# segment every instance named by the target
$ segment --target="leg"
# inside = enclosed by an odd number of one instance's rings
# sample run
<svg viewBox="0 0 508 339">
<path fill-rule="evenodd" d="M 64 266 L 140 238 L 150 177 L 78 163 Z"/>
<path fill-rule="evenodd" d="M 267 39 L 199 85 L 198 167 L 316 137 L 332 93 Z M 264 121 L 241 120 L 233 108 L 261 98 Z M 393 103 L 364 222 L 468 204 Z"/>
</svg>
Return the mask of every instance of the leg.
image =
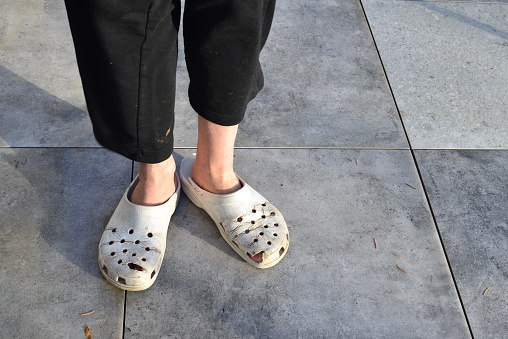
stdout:
<svg viewBox="0 0 508 339">
<path fill-rule="evenodd" d="M 184 39 L 187 67 L 190 79 L 189 94 L 190 103 L 196 112 L 207 120 L 223 126 L 230 126 L 239 124 L 243 118 L 248 104 L 257 94 L 263 86 L 263 76 L 259 60 L 259 55 L 267 39 L 273 17 L 275 6 L 275 0 L 257 0 L 253 1 L 237 0 L 187 0 L 185 4 L 184 21 Z"/>
<path fill-rule="evenodd" d="M 219 194 L 225 194 L 234 192 L 239 190 L 242 186 L 233 169 L 234 146 L 238 125 L 230 126 L 223 126 L 215 124 L 199 116 L 198 119 L 198 144 L 195 161 L 192 170 L 192 178 L 197 185 L 209 192 Z M 258 263 L 262 262 L 261 253 L 257 253 L 250 258 Z"/>
<path fill-rule="evenodd" d="M 185 5 L 184 22 L 184 37 L 187 66 L 191 82 L 189 88 L 190 103 L 199 115 L 198 120 L 198 147 L 192 175 L 197 184 L 212 193 L 229 193 L 242 187 L 233 171 L 233 158 L 234 144 L 239 123 L 243 119 L 248 102 L 254 98 L 263 86 L 263 77 L 259 60 L 259 55 L 267 39 L 272 21 L 275 4 L 274 0 L 247 1 L 242 0 L 187 0 Z"/>
<path fill-rule="evenodd" d="M 178 29 L 180 21 L 180 0 L 65 0 L 70 25 L 76 51 L 76 55 L 88 109 L 92 122 L 95 136 L 102 145 L 133 160 L 146 163 L 159 163 L 169 158 L 172 153 L 173 143 L 174 103 L 176 71 Z"/>
<path fill-rule="evenodd" d="M 286 252 L 289 240 L 286 224 L 280 212 L 255 190 L 237 177 L 233 168 L 234 144 L 239 123 L 243 119 L 248 102 L 255 97 L 264 84 L 259 59 L 259 55 L 267 38 L 271 23 L 275 4 L 274 0 L 247 1 L 243 0 L 187 0 L 184 17 L 184 34 L 187 66 L 191 82 L 189 88 L 190 103 L 198 114 L 198 146 L 196 156 L 184 159 L 180 169 L 183 190 L 195 204 L 205 210 L 215 222 L 225 240 L 243 258 L 253 266 L 261 268 L 271 267 L 280 261 Z"/>
<path fill-rule="evenodd" d="M 196 157 L 192 172 L 192 178 L 200 187 L 212 193 L 224 194 L 233 192 L 239 189 L 241 185 L 233 169 L 234 144 L 237 132 L 238 125 L 230 126 L 224 126 L 218 125 L 198 116 L 198 143 Z"/>
<path fill-rule="evenodd" d="M 175 177 L 176 165 L 172 155 L 170 158 L 162 162 L 154 164 L 144 163 L 139 163 L 139 182 L 133 191 L 129 201 L 135 204 L 147 206 L 156 206 L 164 203 L 175 193 L 177 186 L 177 182 Z"/>
<path fill-rule="evenodd" d="M 107 280 L 117 287 L 127 290 L 143 290 L 152 285 L 159 273 L 165 251 L 168 226 L 179 197 L 179 182 L 175 176 L 175 165 L 172 157 L 177 37 L 180 14 L 179 0 L 65 0 L 88 109 L 93 125 L 96 138 L 104 146 L 133 160 L 141 162 L 139 179 L 135 180 L 125 192 L 103 233 L 99 246 L 98 260 L 101 272 Z"/>
</svg>

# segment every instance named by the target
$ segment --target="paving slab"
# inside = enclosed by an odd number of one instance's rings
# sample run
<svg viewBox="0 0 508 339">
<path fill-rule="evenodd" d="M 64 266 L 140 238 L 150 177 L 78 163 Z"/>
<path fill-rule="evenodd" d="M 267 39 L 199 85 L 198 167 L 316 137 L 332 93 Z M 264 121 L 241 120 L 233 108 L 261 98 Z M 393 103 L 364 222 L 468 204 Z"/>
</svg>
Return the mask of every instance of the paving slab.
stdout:
<svg viewBox="0 0 508 339">
<path fill-rule="evenodd" d="M 506 53 L 508 42 L 508 3 L 495 4 L 474 2 L 459 3 L 382 0 L 362 0 L 377 45 L 413 148 L 508 148 L 508 123 L 505 117 L 507 113 L 506 79 L 508 75 L 508 59 Z"/>
<path fill-rule="evenodd" d="M 23 147 L 52 147 L 59 146 L 82 147 L 98 147 L 94 139 L 83 96 L 63 1 L 57 0 L 3 0 L 0 4 L 0 11 L 3 15 L 0 19 L 0 146 Z"/>
<path fill-rule="evenodd" d="M 396 148 L 408 148 L 373 42 L 358 1 L 354 0 L 342 1 L 322 0 L 319 6 L 310 5 L 303 0 L 279 2 L 273 29 L 262 58 L 266 76 L 266 87 L 250 106 L 237 143 L 238 146 L 292 147 L 296 146 Z M 63 1 L 57 0 L 7 0 L 0 3 L 0 11 L 5 14 L 0 21 L 0 126 L 2 126 L 0 146 L 25 147 L 96 147 L 86 110 Z M 181 52 L 177 75 L 178 83 L 176 107 L 175 145 L 179 147 L 194 147 L 196 143 L 196 115 L 189 106 L 187 98 L 188 82 L 183 53 Z M 267 133 L 272 128 L 277 128 L 277 133 Z"/>
<path fill-rule="evenodd" d="M 409 151 L 403 150 L 318 150 L 242 149 L 236 151 L 236 172 L 278 206 L 287 220 L 291 234 L 291 243 L 287 256 L 274 268 L 263 270 L 256 269 L 243 262 L 223 240 L 208 216 L 183 196 L 171 223 L 165 260 L 157 281 L 150 289 L 142 292 L 127 292 L 126 338 L 340 338 L 344 337 L 409 338 L 468 338 L 469 333 L 437 234 Z M 193 150 L 178 150 L 177 161 Z"/>
<path fill-rule="evenodd" d="M 1 338 L 85 338 L 85 326 L 89 327 L 94 338 L 122 338 L 124 292 L 113 287 L 102 278 L 97 266 L 97 246 L 104 226 L 130 180 L 132 163 L 105 150 L 33 149 L 0 149 L 0 243 L 0 283 L 3 295 L 0 311 Z M 96 311 L 84 317 L 79 314 Z"/>
<path fill-rule="evenodd" d="M 408 148 L 407 142 L 378 57 L 365 17 L 358 0 L 321 0 L 318 4 L 303 0 L 278 1 L 273 27 L 262 57 L 266 78 L 265 90 L 261 92 L 259 98 L 250 105 L 250 113 L 240 127 L 242 132 L 238 138 L 237 146 L 334 147 L 363 148 Z"/>
<path fill-rule="evenodd" d="M 452 3 L 460 2 L 463 3 L 475 3 L 494 4 L 503 4 L 508 3 L 508 0 L 462 0 L 458 1 L 454 0 L 428 0 L 426 1 L 433 2 L 438 2 L 447 3 L 445 2 Z M 396 0 L 399 1 L 419 1 L 417 0 Z"/>
<path fill-rule="evenodd" d="M 508 199 L 508 151 L 427 150 L 415 152 L 416 156 L 431 203 L 457 283 L 473 333 L 478 338 L 505 338 L 508 331 L 508 307 L 506 302 L 508 298 L 508 211 L 506 203 Z"/>
<path fill-rule="evenodd" d="M 331 147 L 372 148 L 408 148 L 407 142 L 378 57 L 369 29 L 358 1 L 354 0 L 341 1 L 321 0 L 318 6 L 304 0 L 278 1 L 270 36 L 261 55 L 261 61 L 265 76 L 265 87 L 249 106 L 237 139 L 237 146 L 246 147 Z M 181 50 L 178 67 L 175 136 L 175 146 L 180 147 L 194 147 L 196 143 L 196 115 L 189 106 L 187 98 L 188 77 L 185 69 L 184 56 Z"/>
</svg>

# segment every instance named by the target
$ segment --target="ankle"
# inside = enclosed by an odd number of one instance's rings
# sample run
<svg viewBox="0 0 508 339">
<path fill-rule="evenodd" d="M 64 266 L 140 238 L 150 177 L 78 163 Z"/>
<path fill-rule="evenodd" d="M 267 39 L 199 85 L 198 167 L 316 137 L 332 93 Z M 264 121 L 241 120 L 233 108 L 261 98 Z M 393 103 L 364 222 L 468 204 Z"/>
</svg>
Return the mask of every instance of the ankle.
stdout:
<svg viewBox="0 0 508 339">
<path fill-rule="evenodd" d="M 139 175 L 140 181 L 147 182 L 158 183 L 166 181 L 173 176 L 176 171 L 176 165 L 172 156 L 164 161 L 160 163 L 153 164 L 145 163 L 139 163 Z"/>
<path fill-rule="evenodd" d="M 162 163 L 154 164 L 140 163 L 139 170 L 139 181 L 132 193 L 130 200 L 132 203 L 140 205 L 151 206 L 159 205 L 164 203 L 175 193 L 177 186 L 177 180 L 175 176 L 176 168 L 173 157 L 171 157 Z"/>
<path fill-rule="evenodd" d="M 241 188 L 241 184 L 232 167 L 225 168 L 208 166 L 202 166 L 194 164 L 192 171 L 192 178 L 196 184 L 206 191 L 217 194 L 224 194 L 231 193 Z"/>
</svg>

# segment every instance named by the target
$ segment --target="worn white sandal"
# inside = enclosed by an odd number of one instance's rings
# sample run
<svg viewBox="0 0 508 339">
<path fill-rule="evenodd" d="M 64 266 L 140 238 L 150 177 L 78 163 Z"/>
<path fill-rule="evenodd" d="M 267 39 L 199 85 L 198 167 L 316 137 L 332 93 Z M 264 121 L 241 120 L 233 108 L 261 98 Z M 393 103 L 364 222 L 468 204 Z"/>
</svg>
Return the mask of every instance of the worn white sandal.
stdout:
<svg viewBox="0 0 508 339">
<path fill-rule="evenodd" d="M 131 291 L 138 291 L 146 289 L 152 285 L 158 276 L 165 252 L 167 233 L 171 217 L 175 210 L 179 199 L 180 183 L 178 179 L 177 190 L 166 203 L 156 206 L 143 206 L 134 204 L 128 200 L 139 180 L 137 176 L 125 192 L 121 200 L 104 231 L 100 241 L 98 255 L 99 267 L 102 274 L 110 283 L 119 288 Z"/>
<path fill-rule="evenodd" d="M 205 210 L 214 221 L 224 239 L 245 261 L 258 268 L 267 268 L 275 265 L 283 258 L 287 251 L 289 243 L 289 235 L 287 226 L 281 213 L 260 194 L 239 178 L 242 186 L 239 190 L 228 194 L 214 194 L 200 188 L 191 178 L 193 164 L 195 159 L 194 154 L 183 160 L 180 167 L 180 177 L 184 192 L 195 205 Z M 261 262 L 257 262 L 251 258 L 261 253 Z"/>
</svg>

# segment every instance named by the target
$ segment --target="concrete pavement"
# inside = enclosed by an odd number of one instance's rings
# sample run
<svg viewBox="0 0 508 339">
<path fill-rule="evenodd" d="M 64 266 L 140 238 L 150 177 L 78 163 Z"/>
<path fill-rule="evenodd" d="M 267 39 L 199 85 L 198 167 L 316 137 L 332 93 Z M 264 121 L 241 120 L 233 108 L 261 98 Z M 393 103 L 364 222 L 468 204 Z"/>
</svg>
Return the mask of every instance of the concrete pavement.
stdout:
<svg viewBox="0 0 508 339">
<path fill-rule="evenodd" d="M 503 338 L 508 330 L 508 264 L 508 183 L 508 130 L 506 96 L 508 29 L 508 1 L 476 2 L 362 0 L 279 1 L 271 35 L 261 58 L 267 82 L 240 127 L 236 155 L 236 172 L 283 211 L 290 229 L 292 242 L 285 260 L 273 268 L 259 271 L 246 264 L 225 244 L 210 218 L 183 196 L 170 224 L 165 261 L 156 283 L 144 292 L 124 292 L 113 287 L 102 278 L 97 267 L 97 245 L 104 226 L 136 170 L 131 162 L 100 147 L 94 139 L 87 115 L 63 3 L 56 0 L 8 0 L 0 3 L 0 140 L 0 283 L 5 297 L 0 308 L 1 338 L 84 338 L 87 325 L 95 338 L 467 338 Z M 187 76 L 183 56 L 178 63 L 175 142 L 177 162 L 192 152 L 196 141 L 196 118 L 186 99 Z"/>
</svg>

